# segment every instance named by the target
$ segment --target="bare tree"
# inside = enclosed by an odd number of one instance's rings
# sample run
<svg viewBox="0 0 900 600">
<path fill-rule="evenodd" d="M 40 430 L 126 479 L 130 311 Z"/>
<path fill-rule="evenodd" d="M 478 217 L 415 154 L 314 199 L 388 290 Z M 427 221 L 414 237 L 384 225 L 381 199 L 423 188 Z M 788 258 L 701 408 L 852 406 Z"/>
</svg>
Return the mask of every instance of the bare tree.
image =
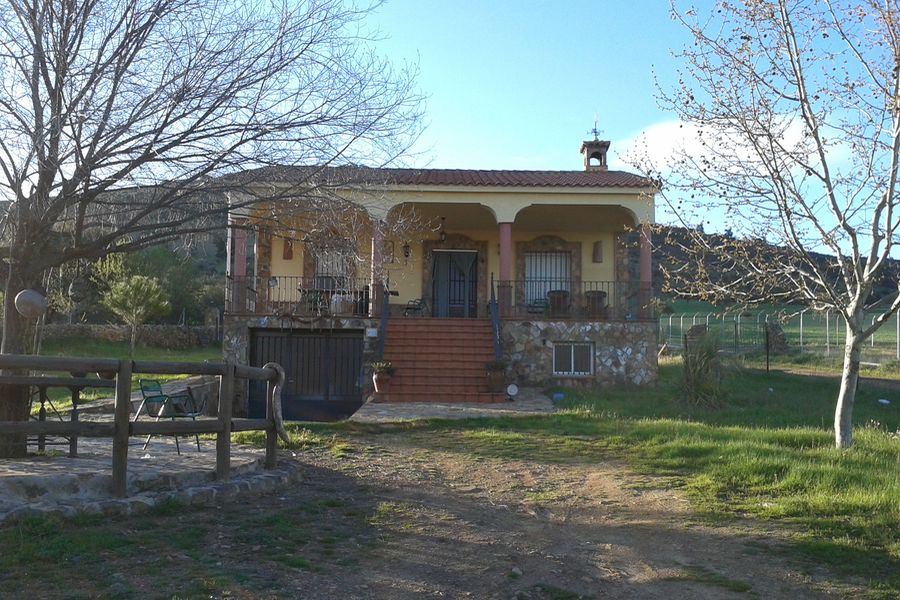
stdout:
<svg viewBox="0 0 900 600">
<path fill-rule="evenodd" d="M 18 289 L 40 286 L 42 272 L 75 259 L 94 259 L 113 251 L 125 252 L 183 237 L 217 225 L 228 208 L 224 193 L 235 184 L 225 174 L 273 165 L 363 163 L 377 166 L 390 163 L 407 149 L 419 131 L 422 103 L 414 88 L 414 68 L 395 69 L 373 52 L 363 20 L 378 2 L 359 6 L 349 0 L 6 0 L 0 8 L 0 129 L 0 191 L 5 203 L 0 214 L 7 266 L 2 353 L 23 350 L 25 325 L 11 304 Z M 0 420 L 22 417 L 22 402 L 0 402 Z M 301 181 L 287 194 L 295 198 L 310 187 Z"/>
<path fill-rule="evenodd" d="M 696 236 L 684 247 L 690 260 L 705 255 L 717 269 L 702 269 L 692 282 L 676 279 L 675 286 L 688 293 L 748 301 L 789 301 L 838 311 L 846 321 L 846 346 L 834 424 L 837 447 L 851 446 L 851 423 L 862 345 L 900 306 L 900 295 L 870 322 L 864 321 L 864 308 L 896 244 L 900 217 L 897 188 L 900 135 L 900 11 L 897 0 L 757 0 L 741 2 L 725 0 L 706 10 L 673 8 L 674 16 L 692 33 L 693 43 L 676 56 L 683 65 L 677 89 L 662 93 L 662 105 L 678 114 L 686 133 L 683 149 L 668 168 L 666 201 L 693 203 L 726 219 L 735 235 L 779 245 L 777 252 L 764 244 L 736 244 L 725 236 Z M 834 258 L 823 261 L 818 252 L 825 252 Z"/>
</svg>

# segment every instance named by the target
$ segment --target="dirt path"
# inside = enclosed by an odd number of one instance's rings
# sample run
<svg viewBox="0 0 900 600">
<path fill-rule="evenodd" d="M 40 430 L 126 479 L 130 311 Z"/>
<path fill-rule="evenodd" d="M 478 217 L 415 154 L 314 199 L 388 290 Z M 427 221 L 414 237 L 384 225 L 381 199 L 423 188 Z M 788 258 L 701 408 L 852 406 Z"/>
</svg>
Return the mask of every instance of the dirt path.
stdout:
<svg viewBox="0 0 900 600">
<path fill-rule="evenodd" d="M 772 552 L 778 544 L 770 537 L 736 529 L 700 525 L 674 490 L 649 488 L 650 481 L 632 475 L 620 464 L 565 465 L 487 458 L 425 448 L 410 441 L 409 435 L 382 435 L 362 442 L 366 450 L 338 459 L 323 451 L 304 453 L 300 458 L 310 466 L 303 487 L 308 493 L 329 493 L 354 497 L 357 505 L 369 504 L 381 540 L 377 551 L 363 558 L 355 569 L 313 574 L 297 592 L 309 598 L 512 598 L 529 599 L 622 598 L 798 598 L 845 597 L 828 583 L 798 572 L 798 567 Z"/>
<path fill-rule="evenodd" d="M 754 530 L 758 525 L 716 527 L 700 522 L 676 490 L 668 489 L 660 481 L 634 475 L 623 464 L 594 458 L 564 463 L 487 456 L 473 452 L 465 438 L 438 431 L 396 431 L 350 434 L 348 448 L 341 439 L 295 454 L 302 471 L 302 482 L 269 494 L 195 507 L 173 505 L 130 517 L 86 520 L 80 523 L 37 522 L 21 530 L 13 526 L 0 531 L 0 598 L 203 598 L 209 600 L 304 599 L 408 600 L 426 598 L 573 600 L 580 598 L 690 599 L 771 598 L 803 599 L 855 597 L 859 591 L 795 562 L 779 549 L 784 532 Z"/>
</svg>

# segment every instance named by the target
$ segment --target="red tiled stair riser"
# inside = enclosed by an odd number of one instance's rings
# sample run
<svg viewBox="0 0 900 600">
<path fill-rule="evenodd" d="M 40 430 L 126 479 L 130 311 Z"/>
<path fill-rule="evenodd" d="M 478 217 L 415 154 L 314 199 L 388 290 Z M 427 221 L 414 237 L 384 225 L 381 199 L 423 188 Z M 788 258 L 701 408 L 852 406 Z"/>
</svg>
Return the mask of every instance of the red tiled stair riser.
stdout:
<svg viewBox="0 0 900 600">
<path fill-rule="evenodd" d="M 491 324 L 487 319 L 465 319 L 397 318 L 388 322 L 385 344 L 384 358 L 392 363 L 396 370 L 391 381 L 390 393 L 376 396 L 375 402 L 424 402 L 447 403 L 478 402 L 501 402 L 505 400 L 505 394 L 487 392 L 485 364 L 494 360 Z"/>
</svg>

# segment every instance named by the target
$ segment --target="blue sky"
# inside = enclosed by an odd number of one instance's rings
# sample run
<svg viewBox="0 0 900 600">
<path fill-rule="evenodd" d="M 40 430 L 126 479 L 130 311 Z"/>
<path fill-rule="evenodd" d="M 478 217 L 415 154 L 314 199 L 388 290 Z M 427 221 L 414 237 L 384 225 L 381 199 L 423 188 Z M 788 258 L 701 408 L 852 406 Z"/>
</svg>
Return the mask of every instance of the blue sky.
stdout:
<svg viewBox="0 0 900 600">
<path fill-rule="evenodd" d="M 388 0 L 367 23 L 387 38 L 378 43 L 379 50 L 397 64 L 405 60 L 419 63 L 419 87 L 427 97 L 427 128 L 409 165 L 437 168 L 464 168 L 577 169 L 581 167 L 580 144 L 589 134 L 596 117 L 602 138 L 612 140 L 611 161 L 613 168 L 625 167 L 615 159 L 626 143 L 651 127 L 673 119 L 656 107 L 654 71 L 665 85 L 673 84 L 670 49 L 681 47 L 687 38 L 677 23 L 670 19 L 667 0 L 635 0 L 627 3 L 610 0 L 523 0 L 515 2 L 493 0 L 442 2 L 427 0 Z"/>
</svg>

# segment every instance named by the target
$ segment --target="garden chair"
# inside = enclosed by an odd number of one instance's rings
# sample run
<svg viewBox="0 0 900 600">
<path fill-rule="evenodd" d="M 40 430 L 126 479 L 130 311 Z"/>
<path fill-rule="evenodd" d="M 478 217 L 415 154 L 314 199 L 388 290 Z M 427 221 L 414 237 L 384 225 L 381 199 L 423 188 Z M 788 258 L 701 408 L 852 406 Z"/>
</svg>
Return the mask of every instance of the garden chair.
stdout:
<svg viewBox="0 0 900 600">
<path fill-rule="evenodd" d="M 199 403 L 195 401 L 192 390 L 188 387 L 186 393 L 172 394 L 164 393 L 158 380 L 153 380 L 140 379 L 140 385 L 142 396 L 142 401 L 135 416 L 136 421 L 143 411 L 151 417 L 155 417 L 157 422 L 165 417 L 174 420 L 180 418 L 189 418 L 194 420 L 203 414 L 205 407 L 203 402 Z M 149 434 L 142 449 L 146 449 L 154 435 Z M 177 434 L 175 434 L 176 451 L 180 456 L 180 447 Z M 200 451 L 199 434 L 194 434 L 198 452 Z"/>
<path fill-rule="evenodd" d="M 419 316 L 425 316 L 427 309 L 427 304 L 425 300 L 420 298 L 418 299 L 409 300 L 406 305 L 403 315 L 408 316 L 412 314 Z"/>
<path fill-rule="evenodd" d="M 549 311 L 549 304 L 547 300 L 543 298 L 539 298 L 529 301 L 526 305 L 526 312 L 529 314 L 537 314 L 546 316 Z"/>
</svg>

